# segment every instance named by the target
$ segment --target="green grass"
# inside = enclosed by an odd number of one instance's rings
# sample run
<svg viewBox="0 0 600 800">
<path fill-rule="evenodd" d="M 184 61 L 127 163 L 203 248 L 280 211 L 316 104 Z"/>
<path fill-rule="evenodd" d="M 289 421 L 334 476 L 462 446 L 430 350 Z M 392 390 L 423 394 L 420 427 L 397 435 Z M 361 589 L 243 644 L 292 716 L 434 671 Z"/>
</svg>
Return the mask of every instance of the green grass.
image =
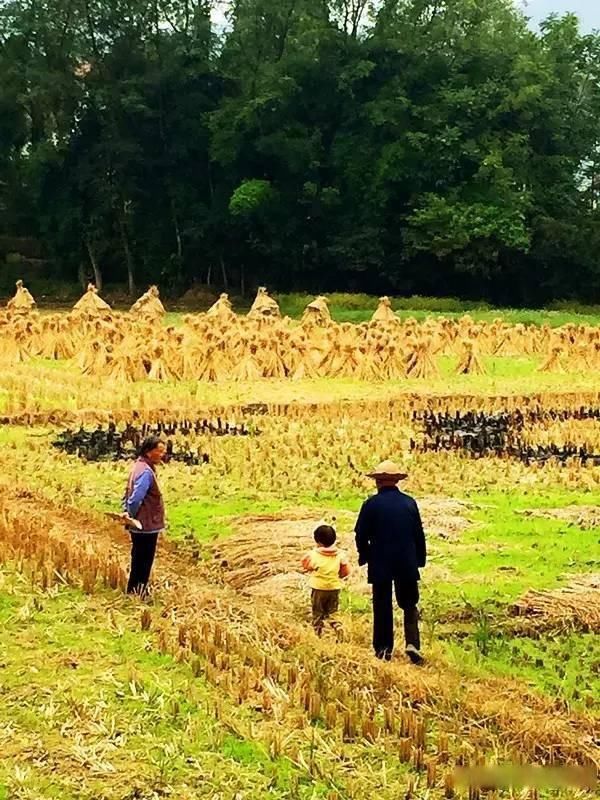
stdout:
<svg viewBox="0 0 600 800">
<path fill-rule="evenodd" d="M 392 298 L 392 307 L 401 319 L 413 318 L 420 321 L 432 316 L 444 316 L 450 318 L 457 318 L 467 314 L 477 321 L 491 321 L 499 317 L 506 322 L 537 325 L 546 324 L 556 327 L 572 321 L 591 324 L 600 324 L 600 306 L 587 306 L 576 304 L 561 303 L 558 308 L 536 310 L 494 307 L 483 301 L 466 301 L 455 298 L 433 298 L 415 296 L 402 298 Z M 337 294 L 327 295 L 333 318 L 339 322 L 352 322 L 357 323 L 369 320 L 378 303 L 378 298 L 363 294 Z M 282 313 L 293 318 L 299 318 L 307 304 L 314 298 L 309 295 L 278 295 Z"/>
<path fill-rule="evenodd" d="M 559 520 L 526 516 L 522 512 L 529 509 L 560 508 L 569 505 L 588 505 L 594 500 L 589 494 L 562 490 L 526 493 L 516 490 L 467 495 L 467 499 L 479 506 L 471 512 L 470 516 L 475 525 L 461 533 L 458 542 L 436 541 L 436 565 L 447 568 L 453 576 L 453 582 L 434 587 L 438 597 L 450 603 L 464 602 L 476 605 L 491 601 L 504 607 L 528 589 L 556 588 L 571 575 L 579 573 L 591 573 L 600 569 L 600 541 L 597 530 L 582 530 Z"/>
<path fill-rule="evenodd" d="M 499 318 L 512 324 L 539 325 L 546 324 L 552 327 L 558 327 L 571 322 L 594 325 L 600 325 L 600 306 L 593 306 L 561 304 L 558 308 L 538 309 L 529 309 L 494 307 L 484 302 L 463 301 L 453 298 L 434 298 L 411 297 L 392 299 L 392 306 L 399 318 L 423 321 L 428 318 L 440 316 L 456 319 L 467 314 L 477 321 L 490 322 Z M 361 294 L 326 294 L 334 321 L 358 323 L 370 320 L 378 302 L 377 297 Z M 311 295 L 283 294 L 276 295 L 282 314 L 293 319 L 300 319 L 307 305 L 315 298 Z M 180 325 L 186 313 L 207 310 L 205 306 L 199 308 L 171 310 L 167 313 L 167 324 Z M 243 314 L 249 310 L 250 301 L 233 299 L 236 312 Z"/>
<path fill-rule="evenodd" d="M 172 796 L 193 799 L 217 796 L 226 786 L 227 797 L 242 796 L 249 799 L 289 797 L 292 782 L 298 798 L 319 798 L 327 791 L 317 780 L 312 781 L 285 759 L 271 759 L 262 745 L 232 734 L 211 712 L 216 696 L 212 687 L 192 676 L 189 668 L 149 648 L 149 635 L 139 630 L 139 606 L 126 599 L 107 594 L 86 597 L 70 589 L 46 595 L 31 592 L 26 583 L 4 568 L 0 573 L 0 625 L 2 629 L 0 729 L 0 796 L 90 800 Z M 236 715 L 251 717 L 251 711 L 235 708 Z"/>
<path fill-rule="evenodd" d="M 446 568 L 452 577 L 449 581 L 427 579 L 427 567 L 423 572 L 422 600 L 424 638 L 428 646 L 439 642 L 445 661 L 468 677 L 483 679 L 490 674 L 524 681 L 537 692 L 562 701 L 580 710 L 594 709 L 600 686 L 600 638 L 594 634 L 542 634 L 540 638 L 516 637 L 511 634 L 508 606 L 529 589 L 553 589 L 565 584 L 571 575 L 597 573 L 600 569 L 600 538 L 596 529 L 582 530 L 563 521 L 526 516 L 519 512 L 531 509 L 548 509 L 593 504 L 594 497 L 584 492 L 544 489 L 527 493 L 513 490 L 471 494 L 466 498 L 479 505 L 470 515 L 476 526 L 462 533 L 456 542 L 431 542 L 436 556 L 431 563 Z M 466 622 L 444 624 L 443 620 L 458 611 L 466 614 Z"/>
<path fill-rule="evenodd" d="M 466 677 L 480 678 L 490 674 L 524 681 L 531 689 L 568 704 L 577 710 L 583 710 L 599 713 L 597 698 L 600 685 L 600 638 L 595 634 L 571 634 L 543 636 L 538 639 L 505 637 L 492 625 L 486 653 L 482 653 L 482 645 L 473 634 L 460 640 L 450 639 L 444 643 L 445 656 L 449 663 L 464 673 Z"/>
<path fill-rule="evenodd" d="M 243 516 L 270 514 L 281 512 L 286 506 L 286 502 L 246 496 L 242 496 L 231 499 L 220 500 L 210 499 L 183 500 L 169 505 L 169 537 L 175 540 L 192 536 L 199 542 L 207 542 L 228 536 L 233 532 L 232 521 Z"/>
</svg>

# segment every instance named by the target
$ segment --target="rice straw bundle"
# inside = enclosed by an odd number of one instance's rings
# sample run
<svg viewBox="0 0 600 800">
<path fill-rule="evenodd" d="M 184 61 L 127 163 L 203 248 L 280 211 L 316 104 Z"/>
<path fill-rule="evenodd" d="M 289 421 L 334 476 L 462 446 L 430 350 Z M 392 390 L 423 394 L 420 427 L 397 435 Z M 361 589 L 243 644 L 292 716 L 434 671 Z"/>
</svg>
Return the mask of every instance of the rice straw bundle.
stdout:
<svg viewBox="0 0 600 800">
<path fill-rule="evenodd" d="M 546 360 L 542 363 L 538 369 L 539 372 L 555 372 L 562 373 L 566 372 L 563 361 L 564 356 L 562 348 L 560 345 L 554 345 L 551 350 Z"/>
<path fill-rule="evenodd" d="M 530 591 L 514 604 L 513 611 L 516 615 L 536 617 L 552 624 L 575 626 L 579 629 L 588 632 L 600 633 L 600 575 L 591 575 L 576 579 L 563 588 L 551 591 Z"/>
<path fill-rule="evenodd" d="M 464 375 L 473 374 L 482 375 L 486 374 L 486 370 L 477 350 L 475 341 L 468 340 L 463 343 L 463 347 L 456 370 L 456 374 L 460 374 Z"/>
<path fill-rule="evenodd" d="M 256 297 L 248 314 L 248 319 L 261 319 L 266 317 L 271 318 L 279 318 L 281 314 L 279 307 L 276 301 L 269 296 L 266 287 L 259 287 Z"/>
<path fill-rule="evenodd" d="M 90 282 L 85 293 L 75 305 L 73 308 L 77 313 L 93 316 L 101 315 L 111 311 L 110 307 L 98 294 L 98 289 Z"/>
<path fill-rule="evenodd" d="M 437 377 L 439 372 L 431 354 L 430 343 L 424 339 L 416 341 L 416 342 L 406 358 L 406 377 L 424 379 Z"/>
<path fill-rule="evenodd" d="M 301 325 L 309 327 L 313 326 L 326 327 L 331 323 L 331 314 L 328 306 L 327 299 L 323 296 L 319 296 L 314 300 L 308 304 L 303 314 L 301 321 Z"/>
<path fill-rule="evenodd" d="M 130 313 L 136 316 L 141 316 L 151 320 L 159 320 L 165 315 L 166 311 L 160 299 L 159 291 L 157 285 L 153 285 L 131 306 Z"/>
<path fill-rule="evenodd" d="M 7 310 L 15 314 L 26 314 L 35 309 L 36 303 L 33 297 L 29 291 L 24 285 L 22 280 L 19 279 L 16 283 L 16 294 L 7 302 Z"/>
<path fill-rule="evenodd" d="M 209 309 L 206 313 L 207 317 L 216 319 L 221 322 L 227 323 L 236 321 L 236 316 L 232 308 L 231 302 L 227 293 L 222 293 L 219 298 Z"/>
<path fill-rule="evenodd" d="M 372 322 L 398 323 L 399 319 L 392 310 L 390 298 L 385 296 L 380 298 L 378 306 L 372 316 Z"/>
</svg>

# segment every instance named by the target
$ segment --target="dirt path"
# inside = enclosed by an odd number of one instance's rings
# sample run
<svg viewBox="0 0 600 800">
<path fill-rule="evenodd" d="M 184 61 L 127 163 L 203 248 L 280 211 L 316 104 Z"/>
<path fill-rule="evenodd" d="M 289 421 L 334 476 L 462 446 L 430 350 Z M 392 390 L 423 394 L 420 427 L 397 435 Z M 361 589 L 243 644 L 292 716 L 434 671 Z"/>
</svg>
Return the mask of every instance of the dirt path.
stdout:
<svg viewBox="0 0 600 800">
<path fill-rule="evenodd" d="M 152 617 L 160 649 L 181 648 L 181 657 L 201 658 L 207 677 L 224 691 L 272 716 L 272 700 L 265 699 L 264 679 L 286 698 L 289 715 L 324 715 L 330 707 L 343 717 L 345 727 L 355 714 L 366 738 L 375 735 L 368 725 L 376 725 L 377 739 L 385 744 L 386 736 L 406 738 L 406 733 L 387 723 L 390 714 L 414 713 L 429 720 L 439 735 L 433 750 L 448 746 L 453 758 L 475 757 L 477 753 L 494 751 L 502 758 L 518 754 L 537 761 L 590 762 L 600 767 L 600 730 L 594 717 L 570 712 L 558 703 L 531 692 L 522 682 L 498 679 L 470 680 L 434 657 L 420 670 L 398 660 L 386 665 L 376 661 L 370 652 L 368 619 L 346 612 L 347 642 L 342 646 L 315 637 L 296 606 L 272 602 L 272 595 L 248 597 L 237 586 L 225 584 L 219 561 L 194 563 L 185 552 L 164 541 L 156 563 L 156 605 L 141 610 Z M 128 558 L 128 542 L 121 530 L 101 517 L 47 501 L 43 496 L 32 492 L 0 492 L 0 560 L 16 560 L 44 582 L 67 581 L 91 590 L 98 580 L 116 588 L 123 586 Z M 251 685 L 257 674 L 262 675 L 259 689 Z M 320 696 L 319 713 L 314 711 L 314 696 Z M 386 722 L 374 723 L 382 714 Z"/>
</svg>

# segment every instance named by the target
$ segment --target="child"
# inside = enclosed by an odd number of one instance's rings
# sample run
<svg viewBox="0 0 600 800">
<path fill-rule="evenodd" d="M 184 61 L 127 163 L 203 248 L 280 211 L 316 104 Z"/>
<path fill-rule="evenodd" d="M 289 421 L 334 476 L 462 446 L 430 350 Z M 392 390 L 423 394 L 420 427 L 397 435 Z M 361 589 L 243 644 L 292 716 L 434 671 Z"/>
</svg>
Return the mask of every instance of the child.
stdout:
<svg viewBox="0 0 600 800">
<path fill-rule="evenodd" d="M 312 592 L 312 624 L 318 636 L 322 634 L 325 622 L 329 621 L 336 634 L 338 641 L 342 640 L 343 635 L 341 623 L 337 617 L 342 580 L 351 573 L 346 554 L 336 548 L 336 533 L 333 527 L 326 525 L 321 525 L 314 531 L 314 539 L 317 546 L 303 557 L 302 564 L 304 571 L 311 573 L 309 582 Z"/>
</svg>

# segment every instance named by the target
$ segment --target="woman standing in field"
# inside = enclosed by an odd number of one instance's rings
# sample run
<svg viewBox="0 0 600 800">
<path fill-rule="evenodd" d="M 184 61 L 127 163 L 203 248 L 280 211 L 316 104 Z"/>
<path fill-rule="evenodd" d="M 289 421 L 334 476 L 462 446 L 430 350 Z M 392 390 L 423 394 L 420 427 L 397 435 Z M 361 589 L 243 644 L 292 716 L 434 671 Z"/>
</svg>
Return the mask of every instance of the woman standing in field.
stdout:
<svg viewBox="0 0 600 800">
<path fill-rule="evenodd" d="M 148 584 L 155 556 L 158 537 L 165 527 L 165 512 L 163 499 L 156 475 L 156 468 L 163 460 L 166 450 L 165 444 L 159 437 L 150 436 L 142 444 L 139 457 L 134 463 L 131 469 L 124 498 L 124 517 L 129 518 L 128 527 L 132 542 L 130 575 L 127 590 L 128 594 L 137 594 L 145 598 L 148 593 Z"/>
</svg>

